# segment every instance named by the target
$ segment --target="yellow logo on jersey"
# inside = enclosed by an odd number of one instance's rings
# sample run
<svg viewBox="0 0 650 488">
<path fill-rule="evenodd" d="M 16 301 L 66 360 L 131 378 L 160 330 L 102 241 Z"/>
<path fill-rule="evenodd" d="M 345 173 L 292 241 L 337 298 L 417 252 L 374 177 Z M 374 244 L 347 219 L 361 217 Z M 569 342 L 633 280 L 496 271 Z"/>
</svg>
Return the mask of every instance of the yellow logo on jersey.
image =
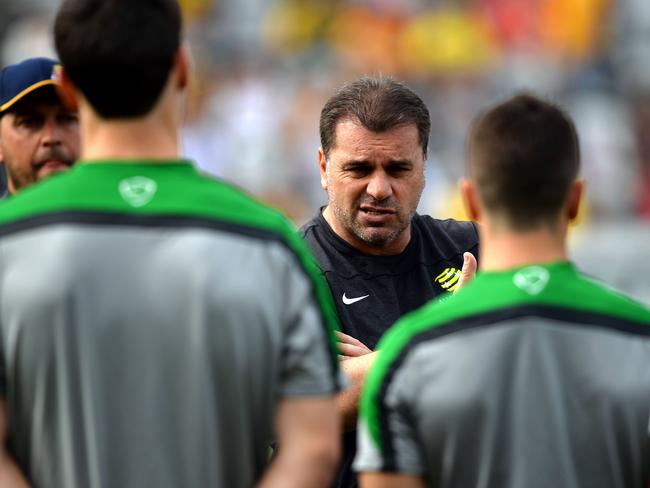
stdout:
<svg viewBox="0 0 650 488">
<path fill-rule="evenodd" d="M 451 267 L 450 268 L 446 268 L 435 278 L 435 282 L 439 283 L 441 287 L 445 290 L 449 292 L 453 292 L 457 287 L 459 279 L 460 279 L 461 271 L 455 268 Z"/>
</svg>

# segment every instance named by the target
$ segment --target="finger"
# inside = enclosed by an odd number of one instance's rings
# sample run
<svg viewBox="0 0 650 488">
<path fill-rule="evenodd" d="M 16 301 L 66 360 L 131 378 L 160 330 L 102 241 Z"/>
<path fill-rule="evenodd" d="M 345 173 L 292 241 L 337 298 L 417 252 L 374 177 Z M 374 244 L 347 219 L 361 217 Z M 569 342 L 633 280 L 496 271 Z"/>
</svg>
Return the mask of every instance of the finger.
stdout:
<svg viewBox="0 0 650 488">
<path fill-rule="evenodd" d="M 370 351 L 366 348 L 344 343 L 339 343 L 339 352 L 345 356 L 356 357 L 364 355 Z"/>
<path fill-rule="evenodd" d="M 338 360 L 340 361 L 344 361 L 350 359 L 352 359 L 348 356 L 346 356 L 344 355 L 338 354 Z"/>
<path fill-rule="evenodd" d="M 477 261 L 474 255 L 469 252 L 465 252 L 463 256 L 464 258 L 463 266 L 461 271 L 461 275 L 458 282 L 457 286 L 454 291 L 456 292 L 460 289 L 467 284 L 472 281 L 476 273 L 477 267 Z"/>
<path fill-rule="evenodd" d="M 343 333 L 339 331 L 335 331 L 337 338 L 338 342 L 356 345 L 360 347 L 365 347 L 365 345 L 357 339 L 347 334 Z"/>
</svg>

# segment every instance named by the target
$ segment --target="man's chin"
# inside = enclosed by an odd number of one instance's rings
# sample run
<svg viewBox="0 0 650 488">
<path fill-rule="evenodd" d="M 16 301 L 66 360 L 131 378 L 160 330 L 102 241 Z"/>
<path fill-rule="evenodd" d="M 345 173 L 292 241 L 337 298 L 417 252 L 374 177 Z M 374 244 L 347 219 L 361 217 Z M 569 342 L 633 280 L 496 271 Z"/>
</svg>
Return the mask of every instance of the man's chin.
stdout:
<svg viewBox="0 0 650 488">
<path fill-rule="evenodd" d="M 381 248 L 388 246 L 393 242 L 399 233 L 399 232 L 392 228 L 367 226 L 362 229 L 358 229 L 357 236 L 367 244 L 374 247 Z"/>
</svg>

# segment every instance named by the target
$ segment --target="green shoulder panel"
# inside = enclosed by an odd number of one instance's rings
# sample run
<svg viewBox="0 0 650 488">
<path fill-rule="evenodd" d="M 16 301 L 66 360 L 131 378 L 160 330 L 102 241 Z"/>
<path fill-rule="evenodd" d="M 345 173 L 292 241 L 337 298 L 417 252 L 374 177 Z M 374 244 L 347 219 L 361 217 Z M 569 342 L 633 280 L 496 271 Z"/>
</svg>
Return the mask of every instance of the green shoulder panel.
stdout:
<svg viewBox="0 0 650 488">
<path fill-rule="evenodd" d="M 472 302 L 463 299 L 464 295 L 472 289 L 468 287 L 449 297 L 442 300 L 433 300 L 419 309 L 408 314 L 399 319 L 394 326 L 389 329 L 378 343 L 377 351 L 380 351 L 364 383 L 360 405 L 360 416 L 366 424 L 371 437 L 380 450 L 382 446 L 379 417 L 379 397 L 387 375 L 403 349 L 413 337 L 424 331 L 444 323 L 452 318 L 464 306 Z"/>
<path fill-rule="evenodd" d="M 312 282 L 328 328 L 333 351 L 337 350 L 334 331 L 339 329 L 338 318 L 328 287 L 316 266 L 310 252 L 288 219 L 278 211 L 265 205 L 235 186 L 213 177 L 200 174 L 190 162 L 181 160 L 153 163 L 133 161 L 80 163 L 67 172 L 55 175 L 40 183 L 22 191 L 16 196 L 0 204 L 0 226 L 42 215 L 72 212 L 95 212 L 150 216 L 196 217 L 215 220 L 272 232 L 280 236 L 296 256 Z"/>
<path fill-rule="evenodd" d="M 402 351 L 416 335 L 427 330 L 464 318 L 504 309 L 529 305 L 538 305 L 591 313 L 629 321 L 650 327 L 650 311 L 644 306 L 600 283 L 582 276 L 567 261 L 538 266 L 527 266 L 500 272 L 479 274 L 474 282 L 448 298 L 430 302 L 419 309 L 401 318 L 384 336 L 378 344 L 379 355 L 367 378 L 361 399 L 360 414 L 366 423 L 372 438 L 380 449 L 381 443 L 379 416 L 379 397 L 387 376 Z"/>
<path fill-rule="evenodd" d="M 70 172 L 55 175 L 40 183 L 22 191 L 16 196 L 0 205 L 0 224 L 41 214 L 80 211 L 112 212 L 136 215 L 159 215 L 192 216 L 223 219 L 232 222 L 259 226 L 263 228 L 273 228 L 279 220 L 272 209 L 266 207 L 234 186 L 217 179 L 202 175 L 188 162 L 179 161 L 154 164 L 149 163 L 127 162 L 114 163 L 108 162 L 78 163 Z"/>
</svg>

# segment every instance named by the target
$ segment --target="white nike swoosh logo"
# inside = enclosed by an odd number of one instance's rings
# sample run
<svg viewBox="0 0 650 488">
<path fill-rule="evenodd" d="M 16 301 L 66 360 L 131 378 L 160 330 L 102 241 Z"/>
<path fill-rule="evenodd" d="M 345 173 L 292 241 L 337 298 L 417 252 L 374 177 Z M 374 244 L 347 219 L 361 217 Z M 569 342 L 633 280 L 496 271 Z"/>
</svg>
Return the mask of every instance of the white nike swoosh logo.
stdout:
<svg viewBox="0 0 650 488">
<path fill-rule="evenodd" d="M 346 296 L 345 292 L 342 297 L 342 300 L 345 305 L 350 305 L 357 302 L 362 300 L 368 297 L 370 295 L 360 296 L 362 297 L 350 298 L 346 297 Z"/>
</svg>

